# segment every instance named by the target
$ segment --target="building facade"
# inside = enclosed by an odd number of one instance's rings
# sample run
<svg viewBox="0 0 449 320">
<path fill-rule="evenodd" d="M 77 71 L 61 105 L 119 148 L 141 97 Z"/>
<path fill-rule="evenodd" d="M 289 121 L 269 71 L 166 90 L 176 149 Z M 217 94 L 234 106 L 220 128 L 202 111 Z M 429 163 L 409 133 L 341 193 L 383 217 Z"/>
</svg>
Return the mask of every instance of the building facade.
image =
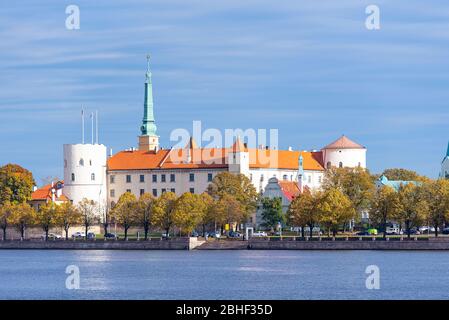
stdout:
<svg viewBox="0 0 449 320">
<path fill-rule="evenodd" d="M 448 142 L 448 146 L 446 154 L 441 164 L 440 178 L 444 178 L 449 179 L 449 144 Z"/>
</svg>

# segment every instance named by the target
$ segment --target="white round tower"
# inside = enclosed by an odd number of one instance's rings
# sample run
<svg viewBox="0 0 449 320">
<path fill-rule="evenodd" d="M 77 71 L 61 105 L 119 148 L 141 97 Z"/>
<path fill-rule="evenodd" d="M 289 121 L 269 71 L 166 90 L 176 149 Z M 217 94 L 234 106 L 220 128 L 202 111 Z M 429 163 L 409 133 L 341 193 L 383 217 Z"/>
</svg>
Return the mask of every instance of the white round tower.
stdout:
<svg viewBox="0 0 449 320">
<path fill-rule="evenodd" d="M 101 210 L 106 209 L 107 199 L 107 179 L 106 175 L 107 157 L 107 150 L 106 146 L 99 144 L 65 144 L 63 148 L 64 150 L 64 188 L 63 193 L 76 205 L 85 198 L 97 202 Z"/>
<path fill-rule="evenodd" d="M 322 149 L 325 168 L 328 169 L 332 167 L 359 167 L 366 168 L 366 153 L 367 149 L 363 146 L 351 140 L 344 135 Z"/>
</svg>

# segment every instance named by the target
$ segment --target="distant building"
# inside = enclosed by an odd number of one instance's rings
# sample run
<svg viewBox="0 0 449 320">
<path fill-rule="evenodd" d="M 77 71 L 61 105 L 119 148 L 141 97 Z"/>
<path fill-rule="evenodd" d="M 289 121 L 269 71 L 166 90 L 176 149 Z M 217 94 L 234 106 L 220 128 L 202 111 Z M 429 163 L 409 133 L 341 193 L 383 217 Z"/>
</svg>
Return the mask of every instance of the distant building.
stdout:
<svg viewBox="0 0 449 320">
<path fill-rule="evenodd" d="M 443 178 L 449 179 L 449 144 L 448 142 L 448 146 L 446 154 L 442 162 L 441 167 L 440 177 Z"/>
<path fill-rule="evenodd" d="M 388 186 L 392 188 L 396 191 L 399 191 L 401 185 L 405 185 L 412 184 L 418 185 L 420 183 L 416 181 L 395 180 L 390 180 L 384 175 L 382 175 L 376 182 L 376 186 L 377 188 L 381 188 L 383 186 Z"/>
<path fill-rule="evenodd" d="M 56 181 L 58 182 L 53 182 L 40 188 L 36 188 L 32 193 L 30 203 L 33 208 L 38 211 L 42 205 L 52 202 L 58 205 L 62 204 L 62 203 L 70 201 L 63 193 L 64 181 Z"/>
</svg>

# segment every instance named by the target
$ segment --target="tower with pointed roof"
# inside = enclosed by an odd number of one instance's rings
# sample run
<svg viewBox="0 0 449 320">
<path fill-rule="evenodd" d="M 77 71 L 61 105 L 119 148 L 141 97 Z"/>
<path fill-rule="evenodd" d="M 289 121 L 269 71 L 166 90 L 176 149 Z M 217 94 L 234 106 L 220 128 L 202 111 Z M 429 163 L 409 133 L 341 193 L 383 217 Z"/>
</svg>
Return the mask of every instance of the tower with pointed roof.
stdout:
<svg viewBox="0 0 449 320">
<path fill-rule="evenodd" d="M 229 172 L 237 174 L 243 174 L 249 177 L 249 154 L 247 149 L 244 144 L 238 136 L 231 148 L 231 152 L 228 153 L 228 158 Z"/>
<path fill-rule="evenodd" d="M 449 142 L 448 145 L 447 151 L 445 157 L 444 157 L 442 162 L 441 167 L 440 177 L 443 178 L 449 179 Z"/>
<path fill-rule="evenodd" d="M 144 88 L 144 112 L 141 129 L 141 134 L 139 137 L 139 150 L 148 151 L 152 151 L 157 152 L 159 148 L 159 138 L 156 133 L 157 127 L 155 123 L 153 107 L 152 75 L 150 69 L 150 57 L 151 56 L 147 55 L 147 67 L 146 78 Z"/>
<path fill-rule="evenodd" d="M 323 159 L 324 165 L 326 169 L 330 169 L 332 167 L 350 167 L 352 168 L 357 167 L 366 168 L 366 153 L 367 149 L 363 146 L 353 141 L 344 135 L 333 142 L 322 148 Z"/>
</svg>

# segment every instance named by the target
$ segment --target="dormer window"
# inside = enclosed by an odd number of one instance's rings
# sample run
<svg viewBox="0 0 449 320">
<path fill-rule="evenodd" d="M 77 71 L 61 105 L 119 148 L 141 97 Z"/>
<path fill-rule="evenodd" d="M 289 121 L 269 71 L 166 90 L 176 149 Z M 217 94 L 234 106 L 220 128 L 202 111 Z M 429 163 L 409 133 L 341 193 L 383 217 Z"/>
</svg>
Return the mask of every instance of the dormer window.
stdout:
<svg viewBox="0 0 449 320">
<path fill-rule="evenodd" d="M 79 162 L 80 167 L 81 166 L 84 166 L 84 159 L 81 158 Z"/>
</svg>

